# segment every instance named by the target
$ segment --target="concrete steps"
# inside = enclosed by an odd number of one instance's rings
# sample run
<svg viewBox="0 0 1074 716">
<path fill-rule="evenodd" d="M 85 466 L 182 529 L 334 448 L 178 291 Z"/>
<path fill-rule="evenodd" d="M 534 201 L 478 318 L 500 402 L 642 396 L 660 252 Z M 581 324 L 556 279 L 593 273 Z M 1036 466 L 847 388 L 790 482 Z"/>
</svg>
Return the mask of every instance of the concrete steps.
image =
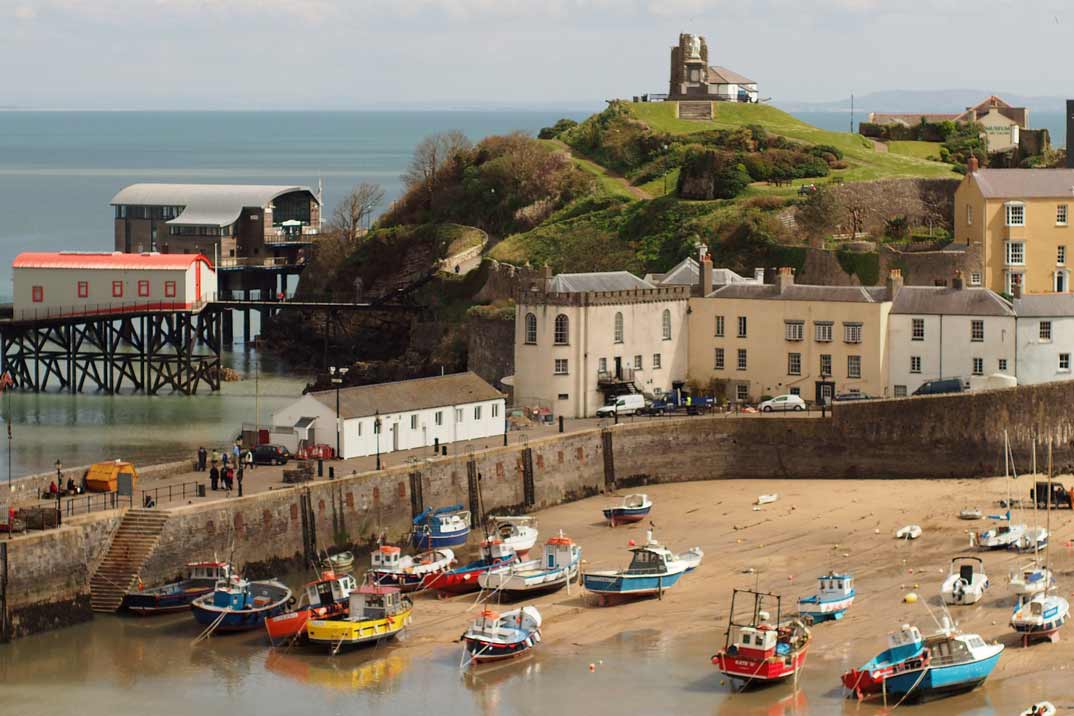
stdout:
<svg viewBox="0 0 1074 716">
<path fill-rule="evenodd" d="M 696 102 L 679 101 L 678 104 L 678 116 L 680 119 L 693 120 L 711 120 L 713 116 L 712 113 L 712 104 L 710 101 Z"/>
<path fill-rule="evenodd" d="M 167 511 L 136 509 L 128 509 L 113 537 L 107 553 L 91 579 L 91 609 L 96 612 L 114 612 L 119 608 L 126 593 L 136 585 L 142 567 L 155 548 L 164 527 L 170 516 Z"/>
</svg>

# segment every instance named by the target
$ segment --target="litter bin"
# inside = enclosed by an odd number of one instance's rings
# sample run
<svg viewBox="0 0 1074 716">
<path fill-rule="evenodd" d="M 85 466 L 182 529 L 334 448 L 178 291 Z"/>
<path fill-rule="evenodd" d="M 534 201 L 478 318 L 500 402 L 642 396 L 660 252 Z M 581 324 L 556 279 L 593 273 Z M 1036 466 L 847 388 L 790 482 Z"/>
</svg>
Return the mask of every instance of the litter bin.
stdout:
<svg viewBox="0 0 1074 716">
<path fill-rule="evenodd" d="M 196 493 L 198 497 L 206 497 L 206 485 L 203 483 L 198 483 L 196 487 L 197 487 Z"/>
</svg>

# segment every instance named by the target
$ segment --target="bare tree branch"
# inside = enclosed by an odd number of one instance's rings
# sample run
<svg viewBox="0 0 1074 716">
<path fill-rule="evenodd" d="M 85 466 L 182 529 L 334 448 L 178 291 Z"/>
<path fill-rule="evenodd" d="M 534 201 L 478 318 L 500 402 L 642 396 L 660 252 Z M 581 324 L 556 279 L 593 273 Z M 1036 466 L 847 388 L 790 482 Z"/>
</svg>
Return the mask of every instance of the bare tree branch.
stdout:
<svg viewBox="0 0 1074 716">
<path fill-rule="evenodd" d="M 363 223 L 383 201 L 385 194 L 380 185 L 364 182 L 352 188 L 336 207 L 329 222 L 329 227 L 345 239 L 351 240 L 358 237 Z"/>
</svg>

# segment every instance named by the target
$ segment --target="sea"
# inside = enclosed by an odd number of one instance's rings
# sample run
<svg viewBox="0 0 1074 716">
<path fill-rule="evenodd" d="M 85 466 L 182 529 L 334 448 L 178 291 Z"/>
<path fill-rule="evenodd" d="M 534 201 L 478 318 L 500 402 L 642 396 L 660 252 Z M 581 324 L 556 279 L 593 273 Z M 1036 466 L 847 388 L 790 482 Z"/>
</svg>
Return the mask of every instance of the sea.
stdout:
<svg viewBox="0 0 1074 716">
<path fill-rule="evenodd" d="M 385 188 L 385 205 L 402 194 L 401 178 L 419 140 L 436 132 L 458 128 L 474 141 L 491 134 L 519 131 L 533 134 L 564 116 L 580 121 L 601 108 L 520 110 L 280 112 L 74 111 L 0 111 L 0 301 L 11 300 L 10 263 L 21 250 L 112 250 L 113 214 L 109 201 L 120 188 L 135 182 L 190 182 L 300 184 L 323 188 L 325 206 L 330 209 L 355 183 L 374 182 Z M 226 384 L 218 394 L 193 396 L 81 395 L 8 393 L 0 403 L 1 420 L 12 424 L 11 441 L 0 439 L 0 480 L 49 469 L 57 459 L 70 466 L 114 457 L 146 462 L 187 457 L 200 445 L 229 445 L 242 422 L 261 422 L 298 395 L 312 376 L 300 368 L 284 366 L 240 343 L 222 359 L 242 374 L 245 380 Z M 833 132 L 850 129 L 850 114 L 841 112 L 802 112 L 797 117 Z M 1055 141 L 1063 136 L 1063 114 L 1033 113 L 1035 126 L 1048 126 Z"/>
</svg>

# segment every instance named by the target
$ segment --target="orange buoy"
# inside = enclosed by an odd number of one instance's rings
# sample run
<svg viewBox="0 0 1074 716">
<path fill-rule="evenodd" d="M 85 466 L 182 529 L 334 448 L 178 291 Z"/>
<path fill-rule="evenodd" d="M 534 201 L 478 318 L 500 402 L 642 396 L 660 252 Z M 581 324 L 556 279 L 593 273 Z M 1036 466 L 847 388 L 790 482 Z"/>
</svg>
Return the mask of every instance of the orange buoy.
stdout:
<svg viewBox="0 0 1074 716">
<path fill-rule="evenodd" d="M 632 547 L 637 545 L 634 539 L 630 539 L 629 541 L 628 539 L 628 546 Z"/>
<path fill-rule="evenodd" d="M 589 671 L 591 672 L 595 672 L 595 669 L 596 667 L 594 663 L 590 663 L 588 667 Z"/>
</svg>

